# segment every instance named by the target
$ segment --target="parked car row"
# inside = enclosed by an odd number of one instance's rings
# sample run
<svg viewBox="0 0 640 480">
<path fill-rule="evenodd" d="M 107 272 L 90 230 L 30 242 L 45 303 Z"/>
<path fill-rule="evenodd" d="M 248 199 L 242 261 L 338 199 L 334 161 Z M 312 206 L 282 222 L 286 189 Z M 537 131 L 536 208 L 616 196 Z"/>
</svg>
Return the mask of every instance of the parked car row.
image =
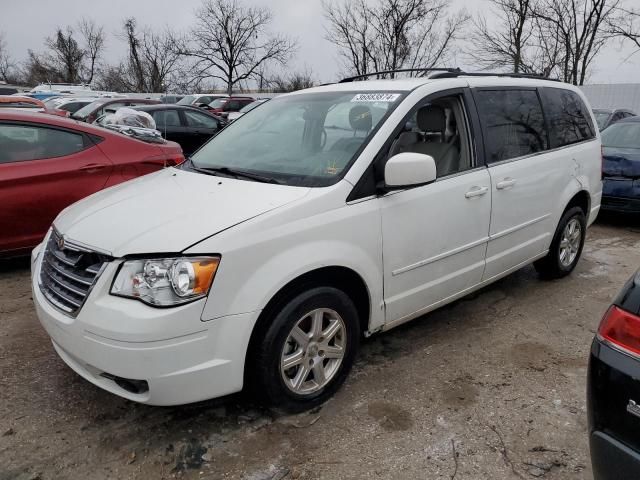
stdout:
<svg viewBox="0 0 640 480">
<path fill-rule="evenodd" d="M 228 97 L 220 95 L 196 95 L 182 98 L 178 103 L 168 104 L 152 99 L 99 97 L 76 97 L 68 96 L 52 96 L 44 101 L 29 97 L 10 96 L 0 97 L 0 107 L 26 108 L 62 116 L 70 116 L 76 120 L 102 125 L 107 117 L 122 107 L 138 108 L 151 114 L 155 121 L 157 128 L 165 139 L 176 142 L 182 146 L 185 155 L 191 155 L 227 124 L 226 115 L 244 106 L 250 105 L 247 112 L 266 100 L 256 101 L 249 97 Z M 213 106 L 206 104 L 198 108 L 199 101 L 207 101 L 209 96 Z M 193 105 L 181 105 L 182 100 Z M 140 108 L 148 106 L 156 106 L 159 108 Z"/>
</svg>

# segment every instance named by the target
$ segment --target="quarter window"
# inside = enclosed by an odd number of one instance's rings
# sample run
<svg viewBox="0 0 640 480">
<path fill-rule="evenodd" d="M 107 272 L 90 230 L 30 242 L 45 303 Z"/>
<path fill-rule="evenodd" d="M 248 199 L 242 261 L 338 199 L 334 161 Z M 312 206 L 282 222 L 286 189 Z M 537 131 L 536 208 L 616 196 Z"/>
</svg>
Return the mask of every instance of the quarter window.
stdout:
<svg viewBox="0 0 640 480">
<path fill-rule="evenodd" d="M 558 88 L 543 88 L 542 93 L 545 111 L 548 119 L 550 133 L 551 149 L 574 143 L 590 139 L 595 136 L 595 131 L 586 107 L 578 94 L 572 91 Z"/>
<path fill-rule="evenodd" d="M 477 92 L 476 97 L 478 109 L 484 128 L 484 136 L 488 162 L 492 163 L 532 154 L 542 151 L 548 148 L 547 134 L 541 105 L 535 90 L 482 90 Z"/>
<path fill-rule="evenodd" d="M 24 125 L 0 125 L 0 160 L 0 164 L 5 163 L 43 159 L 66 156 L 80 151 L 85 148 L 84 137 L 79 134 L 55 129 Z"/>
</svg>

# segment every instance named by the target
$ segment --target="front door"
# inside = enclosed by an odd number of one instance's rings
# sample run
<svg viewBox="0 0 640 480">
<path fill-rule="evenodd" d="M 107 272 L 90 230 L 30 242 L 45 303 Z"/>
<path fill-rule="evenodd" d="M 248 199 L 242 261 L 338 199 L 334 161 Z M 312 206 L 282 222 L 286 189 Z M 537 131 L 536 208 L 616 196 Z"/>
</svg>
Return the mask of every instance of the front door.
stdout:
<svg viewBox="0 0 640 480">
<path fill-rule="evenodd" d="M 389 157 L 401 152 L 412 151 L 430 155 L 435 159 L 438 175 L 437 180 L 430 184 L 389 193 L 379 199 L 381 211 L 383 240 L 384 288 L 387 324 L 399 323 L 436 307 L 448 299 L 480 283 L 484 268 L 491 209 L 490 177 L 486 168 L 476 163 L 473 146 L 471 128 L 463 94 L 453 94 L 442 97 L 430 97 L 418 105 L 406 125 L 390 147 Z"/>
<path fill-rule="evenodd" d="M 0 153 L 0 222 L 4 229 L 0 234 L 0 251 L 18 250 L 32 247 L 41 241 L 55 217 L 67 206 L 103 188 L 112 170 L 112 164 L 88 138 L 78 132 L 32 125 L 2 123 L 0 127 L 0 143 L 3 147 Z"/>
<path fill-rule="evenodd" d="M 185 110 L 182 112 L 186 123 L 186 130 L 188 133 L 189 142 L 187 147 L 182 146 L 186 155 L 190 155 L 198 149 L 219 131 L 219 122 L 213 117 L 209 115 L 195 111 Z"/>
</svg>

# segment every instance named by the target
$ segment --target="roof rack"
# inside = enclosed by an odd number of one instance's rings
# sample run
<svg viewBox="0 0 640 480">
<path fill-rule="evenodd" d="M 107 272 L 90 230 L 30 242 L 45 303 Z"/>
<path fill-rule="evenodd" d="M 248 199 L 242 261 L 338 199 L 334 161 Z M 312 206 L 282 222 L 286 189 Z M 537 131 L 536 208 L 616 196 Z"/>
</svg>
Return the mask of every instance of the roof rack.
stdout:
<svg viewBox="0 0 640 480">
<path fill-rule="evenodd" d="M 443 72 L 440 74 L 452 74 L 453 76 L 457 76 L 457 74 L 463 74 L 462 70 L 456 67 L 457 68 L 412 68 L 392 70 L 380 71 L 373 72 L 354 76 L 350 77 L 344 78 L 337 83 L 346 83 L 351 82 L 373 76 L 390 74 L 412 72 L 421 72 L 425 73 L 430 72 Z"/>
<path fill-rule="evenodd" d="M 456 78 L 460 76 L 481 77 L 496 77 L 517 78 L 540 79 L 559 82 L 560 80 L 552 78 L 539 74 L 504 73 L 484 72 L 465 72 L 460 70 L 456 72 L 450 71 L 436 73 L 428 77 L 431 79 L 452 78 Z"/>
</svg>

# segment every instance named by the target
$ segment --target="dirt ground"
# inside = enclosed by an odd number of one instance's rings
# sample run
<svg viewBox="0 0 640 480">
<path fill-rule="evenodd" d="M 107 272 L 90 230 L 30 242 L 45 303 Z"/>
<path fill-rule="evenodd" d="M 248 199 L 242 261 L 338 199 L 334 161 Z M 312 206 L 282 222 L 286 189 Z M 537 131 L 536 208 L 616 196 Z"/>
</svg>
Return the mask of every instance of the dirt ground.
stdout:
<svg viewBox="0 0 640 480">
<path fill-rule="evenodd" d="M 76 375 L 58 358 L 33 312 L 27 260 L 0 263 L 0 479 L 88 479 L 126 478 L 245 479 L 509 479 L 514 478 L 591 479 L 586 432 L 585 379 L 589 347 L 601 315 L 626 279 L 640 266 L 640 222 L 627 219 L 600 220 L 590 231 L 584 254 L 575 272 L 568 278 L 551 282 L 540 281 L 530 266 L 465 299 L 397 329 L 365 341 L 352 374 L 336 397 L 316 411 L 295 416 L 281 416 L 240 395 L 183 407 L 164 408 L 139 405 L 103 392 Z"/>
</svg>

